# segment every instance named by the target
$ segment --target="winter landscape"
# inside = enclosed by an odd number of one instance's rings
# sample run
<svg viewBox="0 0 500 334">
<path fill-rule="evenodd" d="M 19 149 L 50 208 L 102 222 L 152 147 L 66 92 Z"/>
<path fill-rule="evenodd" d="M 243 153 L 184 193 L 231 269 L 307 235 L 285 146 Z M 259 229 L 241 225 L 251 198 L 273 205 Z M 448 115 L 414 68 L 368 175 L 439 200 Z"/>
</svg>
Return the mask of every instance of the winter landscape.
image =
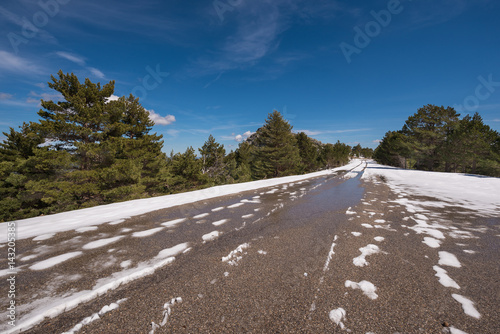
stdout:
<svg viewBox="0 0 500 334">
<path fill-rule="evenodd" d="M 18 0 L 0 2 L 0 289 L 0 333 L 60 334 L 263 333 L 448 334 L 500 334 L 500 141 L 499 2 L 491 0 L 312 0 L 141 0 Z"/>
<path fill-rule="evenodd" d="M 16 288 L 19 292 L 18 325 L 12 329 L 4 323 L 2 331 L 9 333 L 25 331 L 29 333 L 193 332 L 294 332 L 298 331 L 319 332 L 389 333 L 402 332 L 496 333 L 499 329 L 498 298 L 498 252 L 500 241 L 500 180 L 495 178 L 405 170 L 379 165 L 371 161 L 353 160 L 346 166 L 313 174 L 280 178 L 212 188 L 194 192 L 122 203 L 18 221 L 18 260 Z M 3 270 L 2 277 L 9 278 L 9 270 Z"/>
</svg>

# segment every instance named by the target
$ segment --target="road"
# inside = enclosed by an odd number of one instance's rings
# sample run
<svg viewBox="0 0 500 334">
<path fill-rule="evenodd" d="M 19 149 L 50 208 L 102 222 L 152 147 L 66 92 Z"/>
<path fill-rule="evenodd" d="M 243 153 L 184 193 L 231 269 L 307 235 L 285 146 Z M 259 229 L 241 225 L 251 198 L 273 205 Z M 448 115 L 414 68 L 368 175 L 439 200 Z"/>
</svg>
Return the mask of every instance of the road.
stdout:
<svg viewBox="0 0 500 334">
<path fill-rule="evenodd" d="M 364 163 L 352 171 L 258 190 L 153 212 L 85 230 L 64 232 L 46 240 L 20 240 L 17 247 L 25 269 L 18 275 L 17 288 L 20 292 L 18 302 L 21 322 L 33 320 L 34 325 L 26 333 L 99 333 L 432 333 L 500 333 L 500 268 L 498 260 L 500 220 L 453 208 L 433 205 L 426 207 L 425 203 L 436 203 L 435 199 L 396 195 L 384 183 L 361 180 Z M 54 310 L 54 317 L 37 323 L 34 311 Z M 402 199 L 423 203 L 416 213 Z M 56 265 L 50 260 L 57 256 L 75 256 Z M 66 311 L 56 307 L 65 304 Z M 4 322 L 2 330 L 9 329 Z"/>
</svg>

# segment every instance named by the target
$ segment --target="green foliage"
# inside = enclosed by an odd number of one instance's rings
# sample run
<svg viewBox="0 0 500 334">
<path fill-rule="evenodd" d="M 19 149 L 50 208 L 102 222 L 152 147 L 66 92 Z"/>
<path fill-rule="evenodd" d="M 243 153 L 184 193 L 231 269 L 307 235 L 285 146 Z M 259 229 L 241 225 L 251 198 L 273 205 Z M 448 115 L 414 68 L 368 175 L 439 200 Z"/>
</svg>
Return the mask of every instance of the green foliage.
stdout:
<svg viewBox="0 0 500 334">
<path fill-rule="evenodd" d="M 256 177 L 261 178 L 279 177 L 289 175 L 296 173 L 300 170 L 301 159 L 295 136 L 291 133 L 292 127 L 282 116 L 277 110 L 268 115 L 265 125 L 257 131 L 257 148 L 255 152 L 256 159 L 254 160 L 253 171 Z"/>
<path fill-rule="evenodd" d="M 48 86 L 61 93 L 64 101 L 41 101 L 42 109 L 37 113 L 41 118 L 38 123 L 24 124 L 17 133 L 13 128 L 6 134 L 7 139 L 0 145 L 1 168 L 2 178 L 0 185 L 2 215 L 0 219 L 5 220 L 46 214 L 143 197 L 165 192 L 163 178 L 166 166 L 165 156 L 161 151 L 163 144 L 159 135 L 149 133 L 153 125 L 148 113 L 131 94 L 128 98 L 122 97 L 115 101 L 108 101 L 114 90 L 114 81 L 103 86 L 93 83 L 87 78 L 82 85 L 74 74 L 65 74 L 60 70 L 57 78 L 53 77 Z"/>
<path fill-rule="evenodd" d="M 454 109 L 428 105 L 419 109 L 417 113 L 409 117 L 401 131 L 391 131 L 387 133 L 374 153 L 374 158 L 379 162 L 399 167 L 413 167 L 419 169 L 452 172 L 467 172 L 493 176 L 500 176 L 500 154 L 498 154 L 498 146 L 500 142 L 499 133 L 493 130 L 488 126 L 484 124 L 481 116 L 477 113 L 472 117 L 468 115 L 461 119 Z"/>
</svg>

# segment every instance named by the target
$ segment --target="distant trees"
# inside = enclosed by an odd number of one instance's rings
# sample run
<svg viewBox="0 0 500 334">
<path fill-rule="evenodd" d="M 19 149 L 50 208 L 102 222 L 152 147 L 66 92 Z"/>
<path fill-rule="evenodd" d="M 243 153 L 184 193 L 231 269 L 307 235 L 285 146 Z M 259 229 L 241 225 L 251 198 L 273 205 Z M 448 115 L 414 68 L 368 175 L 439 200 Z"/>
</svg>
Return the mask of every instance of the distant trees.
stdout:
<svg viewBox="0 0 500 334">
<path fill-rule="evenodd" d="M 476 112 L 472 117 L 468 115 L 461 119 L 454 109 L 449 107 L 440 107 L 432 105 L 427 105 L 418 110 L 416 114 L 410 116 L 401 131 L 388 131 L 374 153 L 375 159 L 382 163 L 399 167 L 451 172 L 467 172 L 495 176 L 500 176 L 500 157 L 498 150 L 500 140 L 499 133 L 493 130 L 489 126 L 485 125 L 480 115 Z"/>
</svg>

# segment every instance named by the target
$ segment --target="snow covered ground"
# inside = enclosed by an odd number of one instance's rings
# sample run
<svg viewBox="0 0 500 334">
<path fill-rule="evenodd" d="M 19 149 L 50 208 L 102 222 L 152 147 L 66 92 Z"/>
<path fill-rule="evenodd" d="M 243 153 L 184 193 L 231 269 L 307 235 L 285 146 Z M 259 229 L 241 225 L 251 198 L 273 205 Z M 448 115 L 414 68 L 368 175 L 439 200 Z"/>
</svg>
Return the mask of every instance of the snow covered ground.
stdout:
<svg viewBox="0 0 500 334">
<path fill-rule="evenodd" d="M 373 162 L 369 162 L 365 171 L 361 179 L 376 181 L 377 176 L 382 176 L 394 192 L 403 196 L 407 194 L 434 197 L 449 203 L 450 205 L 457 206 L 467 209 L 477 210 L 485 215 L 496 216 L 500 210 L 500 178 L 489 177 L 474 175 L 450 173 L 431 172 L 401 169 L 377 164 Z M 426 205 L 430 206 L 435 205 L 441 208 L 443 204 L 439 202 L 427 202 Z M 402 198 L 401 203 L 411 207 L 412 202 Z"/>
</svg>

